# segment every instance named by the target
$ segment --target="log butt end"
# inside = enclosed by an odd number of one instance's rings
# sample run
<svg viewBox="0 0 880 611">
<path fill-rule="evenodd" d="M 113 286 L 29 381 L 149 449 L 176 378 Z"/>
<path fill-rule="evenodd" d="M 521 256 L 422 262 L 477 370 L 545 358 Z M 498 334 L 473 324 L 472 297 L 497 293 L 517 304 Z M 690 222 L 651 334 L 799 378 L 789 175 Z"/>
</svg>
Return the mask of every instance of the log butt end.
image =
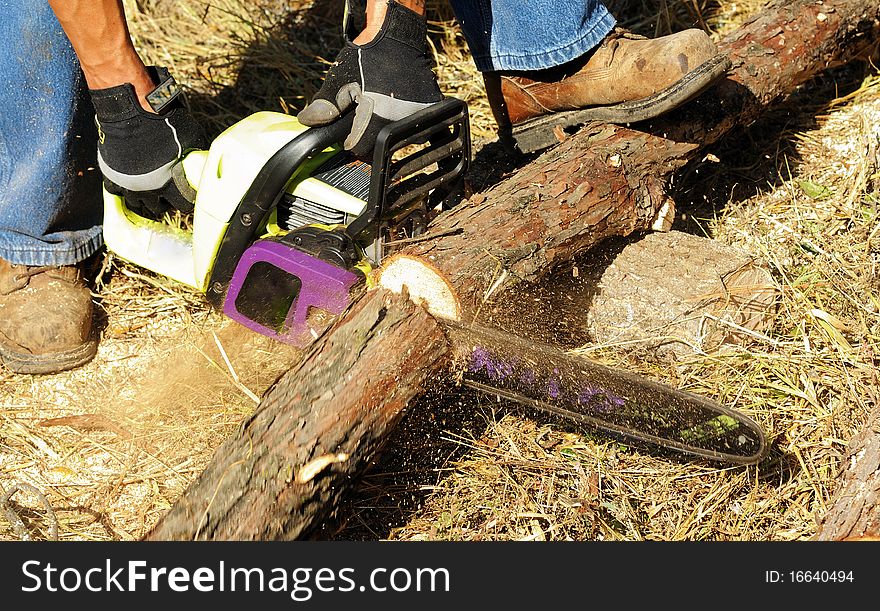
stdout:
<svg viewBox="0 0 880 611">
<path fill-rule="evenodd" d="M 376 273 L 376 283 L 380 286 L 396 293 L 402 293 L 406 291 L 413 302 L 422 306 L 432 315 L 446 319 L 461 320 L 461 304 L 448 280 L 433 266 L 421 259 L 405 255 L 392 255 Z"/>
</svg>

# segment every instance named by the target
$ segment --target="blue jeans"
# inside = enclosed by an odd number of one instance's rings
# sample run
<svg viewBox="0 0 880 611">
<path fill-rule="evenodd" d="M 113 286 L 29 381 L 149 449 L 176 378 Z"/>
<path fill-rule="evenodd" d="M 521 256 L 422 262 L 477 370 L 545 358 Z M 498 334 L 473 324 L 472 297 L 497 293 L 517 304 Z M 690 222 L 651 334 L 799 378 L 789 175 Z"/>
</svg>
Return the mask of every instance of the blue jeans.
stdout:
<svg viewBox="0 0 880 611">
<path fill-rule="evenodd" d="M 515 70 L 535 70 L 553 67 L 573 60 L 596 47 L 615 26 L 616 20 L 598 0 L 450 0 L 478 71 Z"/>
<path fill-rule="evenodd" d="M 18 265 L 69 265 L 85 259 L 102 245 L 101 228 L 102 208 L 100 173 L 97 169 L 94 114 L 77 58 L 46 0 L 0 0 L 0 81 L 4 84 L 0 91 L 0 257 Z"/>
</svg>

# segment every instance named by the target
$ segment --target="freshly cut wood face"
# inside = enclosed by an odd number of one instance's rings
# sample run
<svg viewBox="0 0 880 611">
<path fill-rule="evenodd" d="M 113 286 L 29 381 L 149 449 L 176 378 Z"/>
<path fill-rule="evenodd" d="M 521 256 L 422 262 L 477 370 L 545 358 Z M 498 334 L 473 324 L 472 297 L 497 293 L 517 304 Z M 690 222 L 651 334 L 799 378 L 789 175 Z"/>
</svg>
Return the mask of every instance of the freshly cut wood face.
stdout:
<svg viewBox="0 0 880 611">
<path fill-rule="evenodd" d="M 431 314 L 437 317 L 459 321 L 461 317 L 461 306 L 450 284 L 438 270 L 424 260 L 404 255 L 393 255 L 377 273 L 377 284 L 396 293 L 407 291 L 411 300 L 425 308 Z"/>
</svg>

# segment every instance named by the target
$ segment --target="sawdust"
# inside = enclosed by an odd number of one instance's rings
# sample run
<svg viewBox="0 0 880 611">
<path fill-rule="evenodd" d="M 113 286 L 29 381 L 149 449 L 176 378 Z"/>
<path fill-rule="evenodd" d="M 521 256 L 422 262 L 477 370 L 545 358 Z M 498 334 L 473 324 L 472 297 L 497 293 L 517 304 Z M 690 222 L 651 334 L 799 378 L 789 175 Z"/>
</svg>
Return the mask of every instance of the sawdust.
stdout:
<svg viewBox="0 0 880 611">
<path fill-rule="evenodd" d="M 151 312 L 145 317 L 147 323 L 128 333 L 104 337 L 95 360 L 80 369 L 51 376 L 6 376 L 0 387 L 0 484 L 7 488 L 15 481 L 29 482 L 47 495 L 62 524 L 61 537 L 76 539 L 138 539 L 204 467 L 217 445 L 256 405 L 254 399 L 299 358 L 298 350 L 256 334 L 209 311 L 196 309 L 194 318 L 177 310 Z M 141 288 L 132 282 L 105 288 L 104 302 L 109 320 L 118 325 Z M 8 525 L 0 523 L 0 537 Z M 31 507 L 41 517 L 39 506 Z"/>
</svg>

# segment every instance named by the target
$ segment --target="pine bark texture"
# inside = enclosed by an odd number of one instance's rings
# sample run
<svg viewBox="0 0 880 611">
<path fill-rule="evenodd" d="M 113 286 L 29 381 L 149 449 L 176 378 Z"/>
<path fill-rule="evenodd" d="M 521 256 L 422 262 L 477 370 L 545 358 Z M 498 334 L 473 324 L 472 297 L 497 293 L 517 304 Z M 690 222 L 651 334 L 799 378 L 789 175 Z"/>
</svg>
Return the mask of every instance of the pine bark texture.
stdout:
<svg viewBox="0 0 880 611">
<path fill-rule="evenodd" d="M 870 540 L 880 540 L 880 411 L 875 410 L 864 429 L 849 442 L 847 458 L 843 461 L 844 468 L 838 479 L 837 487 L 826 514 L 822 518 L 820 528 L 816 538 L 824 541 L 865 539 Z"/>
</svg>

